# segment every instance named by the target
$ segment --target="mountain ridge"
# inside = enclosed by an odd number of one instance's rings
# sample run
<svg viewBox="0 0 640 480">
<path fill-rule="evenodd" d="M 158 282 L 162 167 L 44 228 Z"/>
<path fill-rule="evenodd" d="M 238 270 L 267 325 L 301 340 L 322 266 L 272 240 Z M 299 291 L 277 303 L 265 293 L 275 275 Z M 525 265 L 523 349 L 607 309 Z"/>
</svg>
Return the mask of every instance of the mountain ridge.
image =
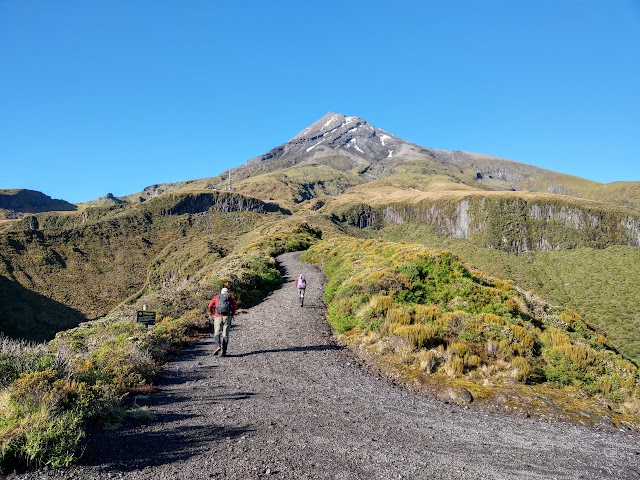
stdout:
<svg viewBox="0 0 640 480">
<path fill-rule="evenodd" d="M 332 190 L 341 193 L 353 186 L 405 172 L 447 176 L 452 183 L 463 183 L 479 190 L 527 191 L 556 194 L 612 203 L 640 211 L 640 182 L 624 181 L 602 183 L 511 160 L 480 153 L 430 148 L 407 141 L 372 125 L 361 117 L 329 112 L 288 141 L 246 161 L 243 165 L 229 169 L 216 176 L 184 181 L 149 185 L 141 191 L 118 197 L 108 194 L 104 197 L 74 205 L 67 202 L 59 210 L 70 210 L 126 203 L 140 203 L 165 193 L 195 190 L 226 190 L 230 173 L 235 188 L 245 179 L 296 166 L 316 166 L 325 165 L 341 172 L 353 172 L 355 177 L 341 188 Z M 21 212 L 11 214 L 0 202 L 0 214 L 12 219 L 22 216 Z M 40 210 L 32 209 L 24 213 L 36 213 Z M 53 211 L 51 207 L 43 211 Z"/>
<path fill-rule="evenodd" d="M 374 126 L 360 117 L 329 112 L 284 143 L 248 160 L 245 164 L 230 169 L 215 177 L 161 186 L 166 191 L 177 191 L 198 188 L 225 189 L 230 176 L 235 190 L 262 198 L 288 202 L 287 207 L 327 194 L 333 196 L 341 194 L 351 187 L 399 174 L 439 176 L 444 177 L 452 184 L 464 184 L 480 191 L 525 191 L 576 197 L 614 204 L 640 211 L 640 182 L 613 182 L 605 184 L 539 167 L 480 153 L 437 149 L 418 145 Z M 324 177 L 319 188 L 312 172 L 300 172 L 297 178 L 292 178 L 288 171 L 307 167 L 332 169 L 333 175 L 324 170 Z M 251 178 L 268 183 L 266 187 L 261 188 L 251 183 Z M 279 198 L 271 191 L 283 189 L 284 197 Z M 286 172 L 286 180 L 281 174 Z"/>
</svg>

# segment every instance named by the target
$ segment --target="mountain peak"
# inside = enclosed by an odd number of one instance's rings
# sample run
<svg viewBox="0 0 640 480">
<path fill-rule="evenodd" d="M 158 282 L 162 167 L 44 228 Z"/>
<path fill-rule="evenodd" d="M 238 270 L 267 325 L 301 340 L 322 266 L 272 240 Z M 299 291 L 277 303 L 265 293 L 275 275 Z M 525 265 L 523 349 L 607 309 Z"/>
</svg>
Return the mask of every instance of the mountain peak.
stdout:
<svg viewBox="0 0 640 480">
<path fill-rule="evenodd" d="M 346 116 L 341 113 L 330 112 L 303 130 L 287 143 L 275 148 L 263 155 L 250 160 L 248 164 L 254 164 L 273 159 L 312 157 L 337 154 L 349 157 L 362 159 L 368 162 L 379 161 L 392 157 L 399 152 L 401 145 L 408 143 L 399 138 L 374 127 L 358 116 Z"/>
<path fill-rule="evenodd" d="M 354 123 L 361 124 L 366 124 L 368 123 L 361 118 L 356 116 L 346 116 L 341 113 L 329 112 L 318 120 L 300 132 L 293 140 L 311 138 L 316 138 L 320 135 L 325 135 L 343 126 L 346 126 Z"/>
</svg>

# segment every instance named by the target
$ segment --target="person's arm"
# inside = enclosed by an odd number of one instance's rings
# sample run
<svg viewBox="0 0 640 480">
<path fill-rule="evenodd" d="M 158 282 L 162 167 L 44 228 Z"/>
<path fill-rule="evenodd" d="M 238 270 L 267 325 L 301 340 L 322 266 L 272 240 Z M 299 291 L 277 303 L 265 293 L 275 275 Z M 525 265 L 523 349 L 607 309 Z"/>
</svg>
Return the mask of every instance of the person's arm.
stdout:
<svg viewBox="0 0 640 480">
<path fill-rule="evenodd" d="M 234 297 L 231 297 L 232 306 L 233 312 L 232 310 L 232 315 L 235 315 L 236 312 L 238 307 L 237 304 L 237 303 Z"/>
<path fill-rule="evenodd" d="M 217 304 L 217 296 L 214 296 L 210 302 L 208 306 L 208 311 L 211 313 L 209 314 L 213 314 L 213 310 L 214 308 Z"/>
</svg>

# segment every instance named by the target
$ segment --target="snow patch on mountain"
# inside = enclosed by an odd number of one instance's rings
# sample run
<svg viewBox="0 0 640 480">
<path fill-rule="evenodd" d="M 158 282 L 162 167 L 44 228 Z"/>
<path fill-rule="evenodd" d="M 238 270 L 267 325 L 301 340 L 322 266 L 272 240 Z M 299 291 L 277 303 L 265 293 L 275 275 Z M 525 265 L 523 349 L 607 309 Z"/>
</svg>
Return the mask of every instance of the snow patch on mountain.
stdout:
<svg viewBox="0 0 640 480">
<path fill-rule="evenodd" d="M 347 146 L 350 147 L 351 147 L 358 151 L 362 153 L 364 153 L 365 152 L 361 149 L 359 147 L 357 144 L 357 140 L 353 138 L 347 142 Z"/>
<path fill-rule="evenodd" d="M 337 114 L 334 114 L 329 120 L 324 123 L 323 128 L 325 128 L 329 125 L 335 120 L 339 117 L 338 116 Z"/>
<path fill-rule="evenodd" d="M 312 146 L 306 149 L 306 152 L 308 152 L 315 148 L 318 145 L 323 142 L 324 142 L 324 139 L 323 139 Z"/>
</svg>

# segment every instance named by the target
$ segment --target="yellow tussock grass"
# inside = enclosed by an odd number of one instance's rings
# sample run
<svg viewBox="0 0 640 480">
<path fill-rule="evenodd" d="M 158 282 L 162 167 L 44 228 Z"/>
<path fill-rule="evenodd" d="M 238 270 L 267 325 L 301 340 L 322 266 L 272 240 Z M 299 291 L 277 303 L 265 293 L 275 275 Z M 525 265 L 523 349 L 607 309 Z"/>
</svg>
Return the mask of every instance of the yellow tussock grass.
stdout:
<svg viewBox="0 0 640 480">
<path fill-rule="evenodd" d="M 447 347 L 447 353 L 451 355 L 456 355 L 462 358 L 469 352 L 469 347 L 467 344 L 459 342 L 451 342 Z"/>
<path fill-rule="evenodd" d="M 421 304 L 415 306 L 414 312 L 415 320 L 422 323 L 429 322 L 433 322 L 439 319 L 442 313 L 441 308 L 437 305 L 419 305 Z"/>
<path fill-rule="evenodd" d="M 588 346 L 565 344 L 552 348 L 555 350 L 560 352 L 574 363 L 583 366 L 592 365 L 596 360 L 596 354 L 594 350 Z"/>
<path fill-rule="evenodd" d="M 495 323 L 499 325 L 505 325 L 505 320 L 500 316 L 493 314 L 482 314 L 481 317 L 482 321 L 488 324 L 491 323 Z"/>
<path fill-rule="evenodd" d="M 411 324 L 411 316 L 409 312 L 400 308 L 392 308 L 387 311 L 386 318 L 390 323 L 395 323 L 407 325 Z"/>
<path fill-rule="evenodd" d="M 463 359 L 459 357 L 454 355 L 449 358 L 446 362 L 444 366 L 445 373 L 451 378 L 454 378 L 463 374 L 464 367 L 464 363 Z"/>
<path fill-rule="evenodd" d="M 514 378 L 518 381 L 524 381 L 530 376 L 534 369 L 533 368 L 527 359 L 519 356 L 517 356 L 511 360 L 511 365 L 513 368 L 513 374 Z"/>
<path fill-rule="evenodd" d="M 535 337 L 524 328 L 520 326 L 512 324 L 508 324 L 508 328 L 512 331 L 515 338 L 519 343 L 523 345 L 525 349 L 530 349 L 534 347 L 535 341 Z"/>
<path fill-rule="evenodd" d="M 414 324 L 410 325 L 404 324 L 392 323 L 389 327 L 389 332 L 390 334 L 405 338 L 414 348 L 419 349 L 423 347 L 427 342 L 435 337 L 437 332 L 437 328 L 430 324 Z"/>
<path fill-rule="evenodd" d="M 565 345 L 570 345 L 571 343 L 569 336 L 565 333 L 554 327 L 548 327 L 542 334 L 540 338 L 543 343 L 548 345 L 554 347 Z"/>
<path fill-rule="evenodd" d="M 417 361 L 420 369 L 425 372 L 430 374 L 435 372 L 442 359 L 441 355 L 437 351 L 431 350 L 421 350 L 417 356 Z"/>
</svg>

